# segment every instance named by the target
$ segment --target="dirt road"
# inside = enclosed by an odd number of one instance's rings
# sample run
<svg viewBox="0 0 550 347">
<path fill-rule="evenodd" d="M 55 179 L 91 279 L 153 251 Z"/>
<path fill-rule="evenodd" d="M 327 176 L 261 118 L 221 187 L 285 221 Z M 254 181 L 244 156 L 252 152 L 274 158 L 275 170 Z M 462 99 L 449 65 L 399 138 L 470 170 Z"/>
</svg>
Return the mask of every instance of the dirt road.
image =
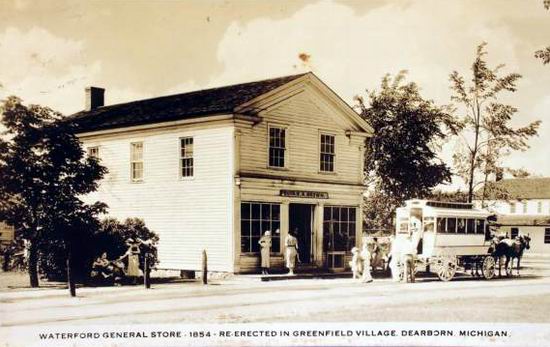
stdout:
<svg viewBox="0 0 550 347">
<path fill-rule="evenodd" d="M 365 321 L 428 321 L 449 322 L 453 321 L 500 322 L 550 322 L 550 260 L 534 260 L 527 264 L 520 277 L 496 279 L 488 281 L 475 279 L 466 276 L 445 283 L 431 278 L 425 278 L 413 284 L 399 284 L 387 279 L 378 279 L 366 285 L 350 279 L 318 279 L 260 282 L 245 278 L 215 283 L 205 286 L 195 283 L 186 283 L 157 285 L 152 289 L 148 290 L 138 287 L 84 288 L 78 290 L 78 298 L 69 298 L 65 290 L 56 289 L 36 290 L 4 291 L 0 293 L 0 326 L 6 327 L 63 324 L 188 323 L 298 322 Z"/>
</svg>

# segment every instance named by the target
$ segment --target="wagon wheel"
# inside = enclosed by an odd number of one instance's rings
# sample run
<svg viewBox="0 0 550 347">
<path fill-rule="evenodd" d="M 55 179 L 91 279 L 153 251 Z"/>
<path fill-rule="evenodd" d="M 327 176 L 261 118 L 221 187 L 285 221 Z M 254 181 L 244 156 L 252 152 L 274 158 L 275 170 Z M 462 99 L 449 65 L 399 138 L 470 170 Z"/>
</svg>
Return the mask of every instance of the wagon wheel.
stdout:
<svg viewBox="0 0 550 347">
<path fill-rule="evenodd" d="M 488 280 L 493 278 L 495 276 L 496 264 L 494 257 L 490 256 L 486 256 L 483 261 L 482 266 L 482 273 L 484 278 Z"/>
<path fill-rule="evenodd" d="M 452 256 L 442 256 L 437 258 L 435 262 L 436 273 L 439 279 L 443 281 L 447 281 L 451 280 L 454 276 L 457 270 L 458 264 L 456 256 Z"/>
</svg>

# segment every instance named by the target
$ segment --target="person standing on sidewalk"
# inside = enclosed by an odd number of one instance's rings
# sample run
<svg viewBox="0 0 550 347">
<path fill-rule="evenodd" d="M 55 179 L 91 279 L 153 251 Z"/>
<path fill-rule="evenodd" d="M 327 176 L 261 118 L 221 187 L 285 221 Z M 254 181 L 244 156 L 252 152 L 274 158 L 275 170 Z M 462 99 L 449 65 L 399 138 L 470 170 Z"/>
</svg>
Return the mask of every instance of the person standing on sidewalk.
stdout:
<svg viewBox="0 0 550 347">
<path fill-rule="evenodd" d="M 363 262 L 363 270 L 361 278 L 361 282 L 365 283 L 369 283 L 373 281 L 371 274 L 371 254 L 368 248 L 368 242 L 366 238 L 363 238 L 362 247 L 361 251 L 360 256 Z"/>
<path fill-rule="evenodd" d="M 262 273 L 263 275 L 267 275 L 270 267 L 270 255 L 272 242 L 271 235 L 271 231 L 267 230 L 258 242 L 261 248 L 261 263 Z"/>
<path fill-rule="evenodd" d="M 298 247 L 298 243 L 297 239 L 293 234 L 293 232 L 289 231 L 285 239 L 285 254 L 286 266 L 289 270 L 289 275 L 294 275 L 294 271 L 296 264 L 296 262 L 298 255 L 297 251 Z"/>
</svg>

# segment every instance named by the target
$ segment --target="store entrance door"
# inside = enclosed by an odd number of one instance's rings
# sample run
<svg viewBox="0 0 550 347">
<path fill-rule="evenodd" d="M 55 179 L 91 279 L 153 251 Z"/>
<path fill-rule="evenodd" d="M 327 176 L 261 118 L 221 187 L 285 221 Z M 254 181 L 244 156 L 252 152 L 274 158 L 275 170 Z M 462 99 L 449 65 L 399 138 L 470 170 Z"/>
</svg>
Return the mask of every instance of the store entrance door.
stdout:
<svg viewBox="0 0 550 347">
<path fill-rule="evenodd" d="M 289 231 L 293 231 L 298 241 L 298 249 L 299 261 L 303 264 L 310 264 L 313 260 L 312 244 L 313 232 L 314 205 L 306 204 L 289 204 Z"/>
</svg>

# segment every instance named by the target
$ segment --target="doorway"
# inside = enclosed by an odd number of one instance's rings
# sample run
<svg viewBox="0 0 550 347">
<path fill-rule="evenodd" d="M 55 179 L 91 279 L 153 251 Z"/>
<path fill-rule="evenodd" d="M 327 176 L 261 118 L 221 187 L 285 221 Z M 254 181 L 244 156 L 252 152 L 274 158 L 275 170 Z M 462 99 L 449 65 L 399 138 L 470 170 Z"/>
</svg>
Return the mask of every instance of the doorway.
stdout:
<svg viewBox="0 0 550 347">
<path fill-rule="evenodd" d="M 289 204 L 289 231 L 293 231 L 298 241 L 298 252 L 300 263 L 308 264 L 312 262 L 313 258 L 312 246 L 313 220 L 314 205 L 304 204 Z"/>
</svg>

